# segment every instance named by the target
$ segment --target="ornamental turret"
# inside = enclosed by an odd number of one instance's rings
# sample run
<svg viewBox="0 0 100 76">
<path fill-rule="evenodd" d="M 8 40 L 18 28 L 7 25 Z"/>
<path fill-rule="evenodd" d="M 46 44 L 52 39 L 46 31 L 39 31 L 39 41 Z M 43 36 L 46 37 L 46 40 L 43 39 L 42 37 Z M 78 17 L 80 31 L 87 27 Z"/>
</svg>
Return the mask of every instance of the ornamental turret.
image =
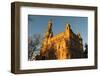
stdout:
<svg viewBox="0 0 100 76">
<path fill-rule="evenodd" d="M 48 28 L 46 33 L 45 36 L 47 38 L 53 37 L 52 26 L 52 20 L 49 20 L 48 23 Z"/>
</svg>

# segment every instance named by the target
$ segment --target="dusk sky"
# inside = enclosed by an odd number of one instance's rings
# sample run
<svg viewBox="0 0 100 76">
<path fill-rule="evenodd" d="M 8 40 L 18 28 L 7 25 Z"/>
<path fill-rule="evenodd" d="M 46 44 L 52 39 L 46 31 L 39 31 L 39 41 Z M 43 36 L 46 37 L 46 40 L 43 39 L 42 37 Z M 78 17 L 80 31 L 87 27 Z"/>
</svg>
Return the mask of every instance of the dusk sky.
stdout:
<svg viewBox="0 0 100 76">
<path fill-rule="evenodd" d="M 28 36 L 30 37 L 35 34 L 41 34 L 43 36 L 47 30 L 48 24 L 48 22 L 51 18 L 52 20 L 53 25 L 52 28 L 53 34 L 55 35 L 59 33 L 64 31 L 65 26 L 68 22 L 71 26 L 71 28 L 76 35 L 78 32 L 80 33 L 83 40 L 83 44 L 87 43 L 88 45 L 87 41 L 88 43 L 88 18 L 86 17 L 82 17 L 68 16 L 50 16 L 36 15 L 28 15 Z"/>
</svg>

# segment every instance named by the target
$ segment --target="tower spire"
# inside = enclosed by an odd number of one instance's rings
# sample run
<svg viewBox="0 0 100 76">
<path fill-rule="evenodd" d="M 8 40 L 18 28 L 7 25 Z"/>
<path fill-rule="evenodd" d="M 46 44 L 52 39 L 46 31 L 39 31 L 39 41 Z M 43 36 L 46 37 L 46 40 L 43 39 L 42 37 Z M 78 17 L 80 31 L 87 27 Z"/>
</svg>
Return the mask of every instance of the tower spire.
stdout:
<svg viewBox="0 0 100 76">
<path fill-rule="evenodd" d="M 45 38 L 52 37 L 53 37 L 52 26 L 52 20 L 51 18 L 48 22 L 48 28 L 45 36 L 47 37 Z"/>
<path fill-rule="evenodd" d="M 52 30 L 52 20 L 51 18 L 48 22 L 48 31 L 51 32 Z"/>
</svg>

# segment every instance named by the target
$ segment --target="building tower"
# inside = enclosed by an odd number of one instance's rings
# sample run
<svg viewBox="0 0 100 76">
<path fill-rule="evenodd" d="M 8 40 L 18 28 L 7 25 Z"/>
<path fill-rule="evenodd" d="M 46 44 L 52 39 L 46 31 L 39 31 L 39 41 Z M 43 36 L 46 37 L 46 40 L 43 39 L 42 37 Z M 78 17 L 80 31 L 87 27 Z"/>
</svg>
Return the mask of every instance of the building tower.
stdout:
<svg viewBox="0 0 100 76">
<path fill-rule="evenodd" d="M 53 37 L 52 26 L 52 20 L 49 20 L 48 23 L 48 28 L 46 33 L 45 36 L 47 38 Z"/>
</svg>

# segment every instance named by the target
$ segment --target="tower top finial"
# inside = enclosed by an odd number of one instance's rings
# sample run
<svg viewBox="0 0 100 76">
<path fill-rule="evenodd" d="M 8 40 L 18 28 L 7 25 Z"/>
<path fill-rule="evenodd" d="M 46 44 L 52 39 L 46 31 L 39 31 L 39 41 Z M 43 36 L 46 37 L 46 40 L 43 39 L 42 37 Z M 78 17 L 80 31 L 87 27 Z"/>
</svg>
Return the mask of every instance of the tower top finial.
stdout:
<svg viewBox="0 0 100 76">
<path fill-rule="evenodd" d="M 48 31 L 51 31 L 52 29 L 52 20 L 51 18 L 48 22 Z"/>
<path fill-rule="evenodd" d="M 70 29 L 71 27 L 69 23 L 67 24 L 66 25 L 66 29 Z"/>
<path fill-rule="evenodd" d="M 48 22 L 48 23 L 52 23 L 52 19 L 51 18 Z"/>
</svg>

